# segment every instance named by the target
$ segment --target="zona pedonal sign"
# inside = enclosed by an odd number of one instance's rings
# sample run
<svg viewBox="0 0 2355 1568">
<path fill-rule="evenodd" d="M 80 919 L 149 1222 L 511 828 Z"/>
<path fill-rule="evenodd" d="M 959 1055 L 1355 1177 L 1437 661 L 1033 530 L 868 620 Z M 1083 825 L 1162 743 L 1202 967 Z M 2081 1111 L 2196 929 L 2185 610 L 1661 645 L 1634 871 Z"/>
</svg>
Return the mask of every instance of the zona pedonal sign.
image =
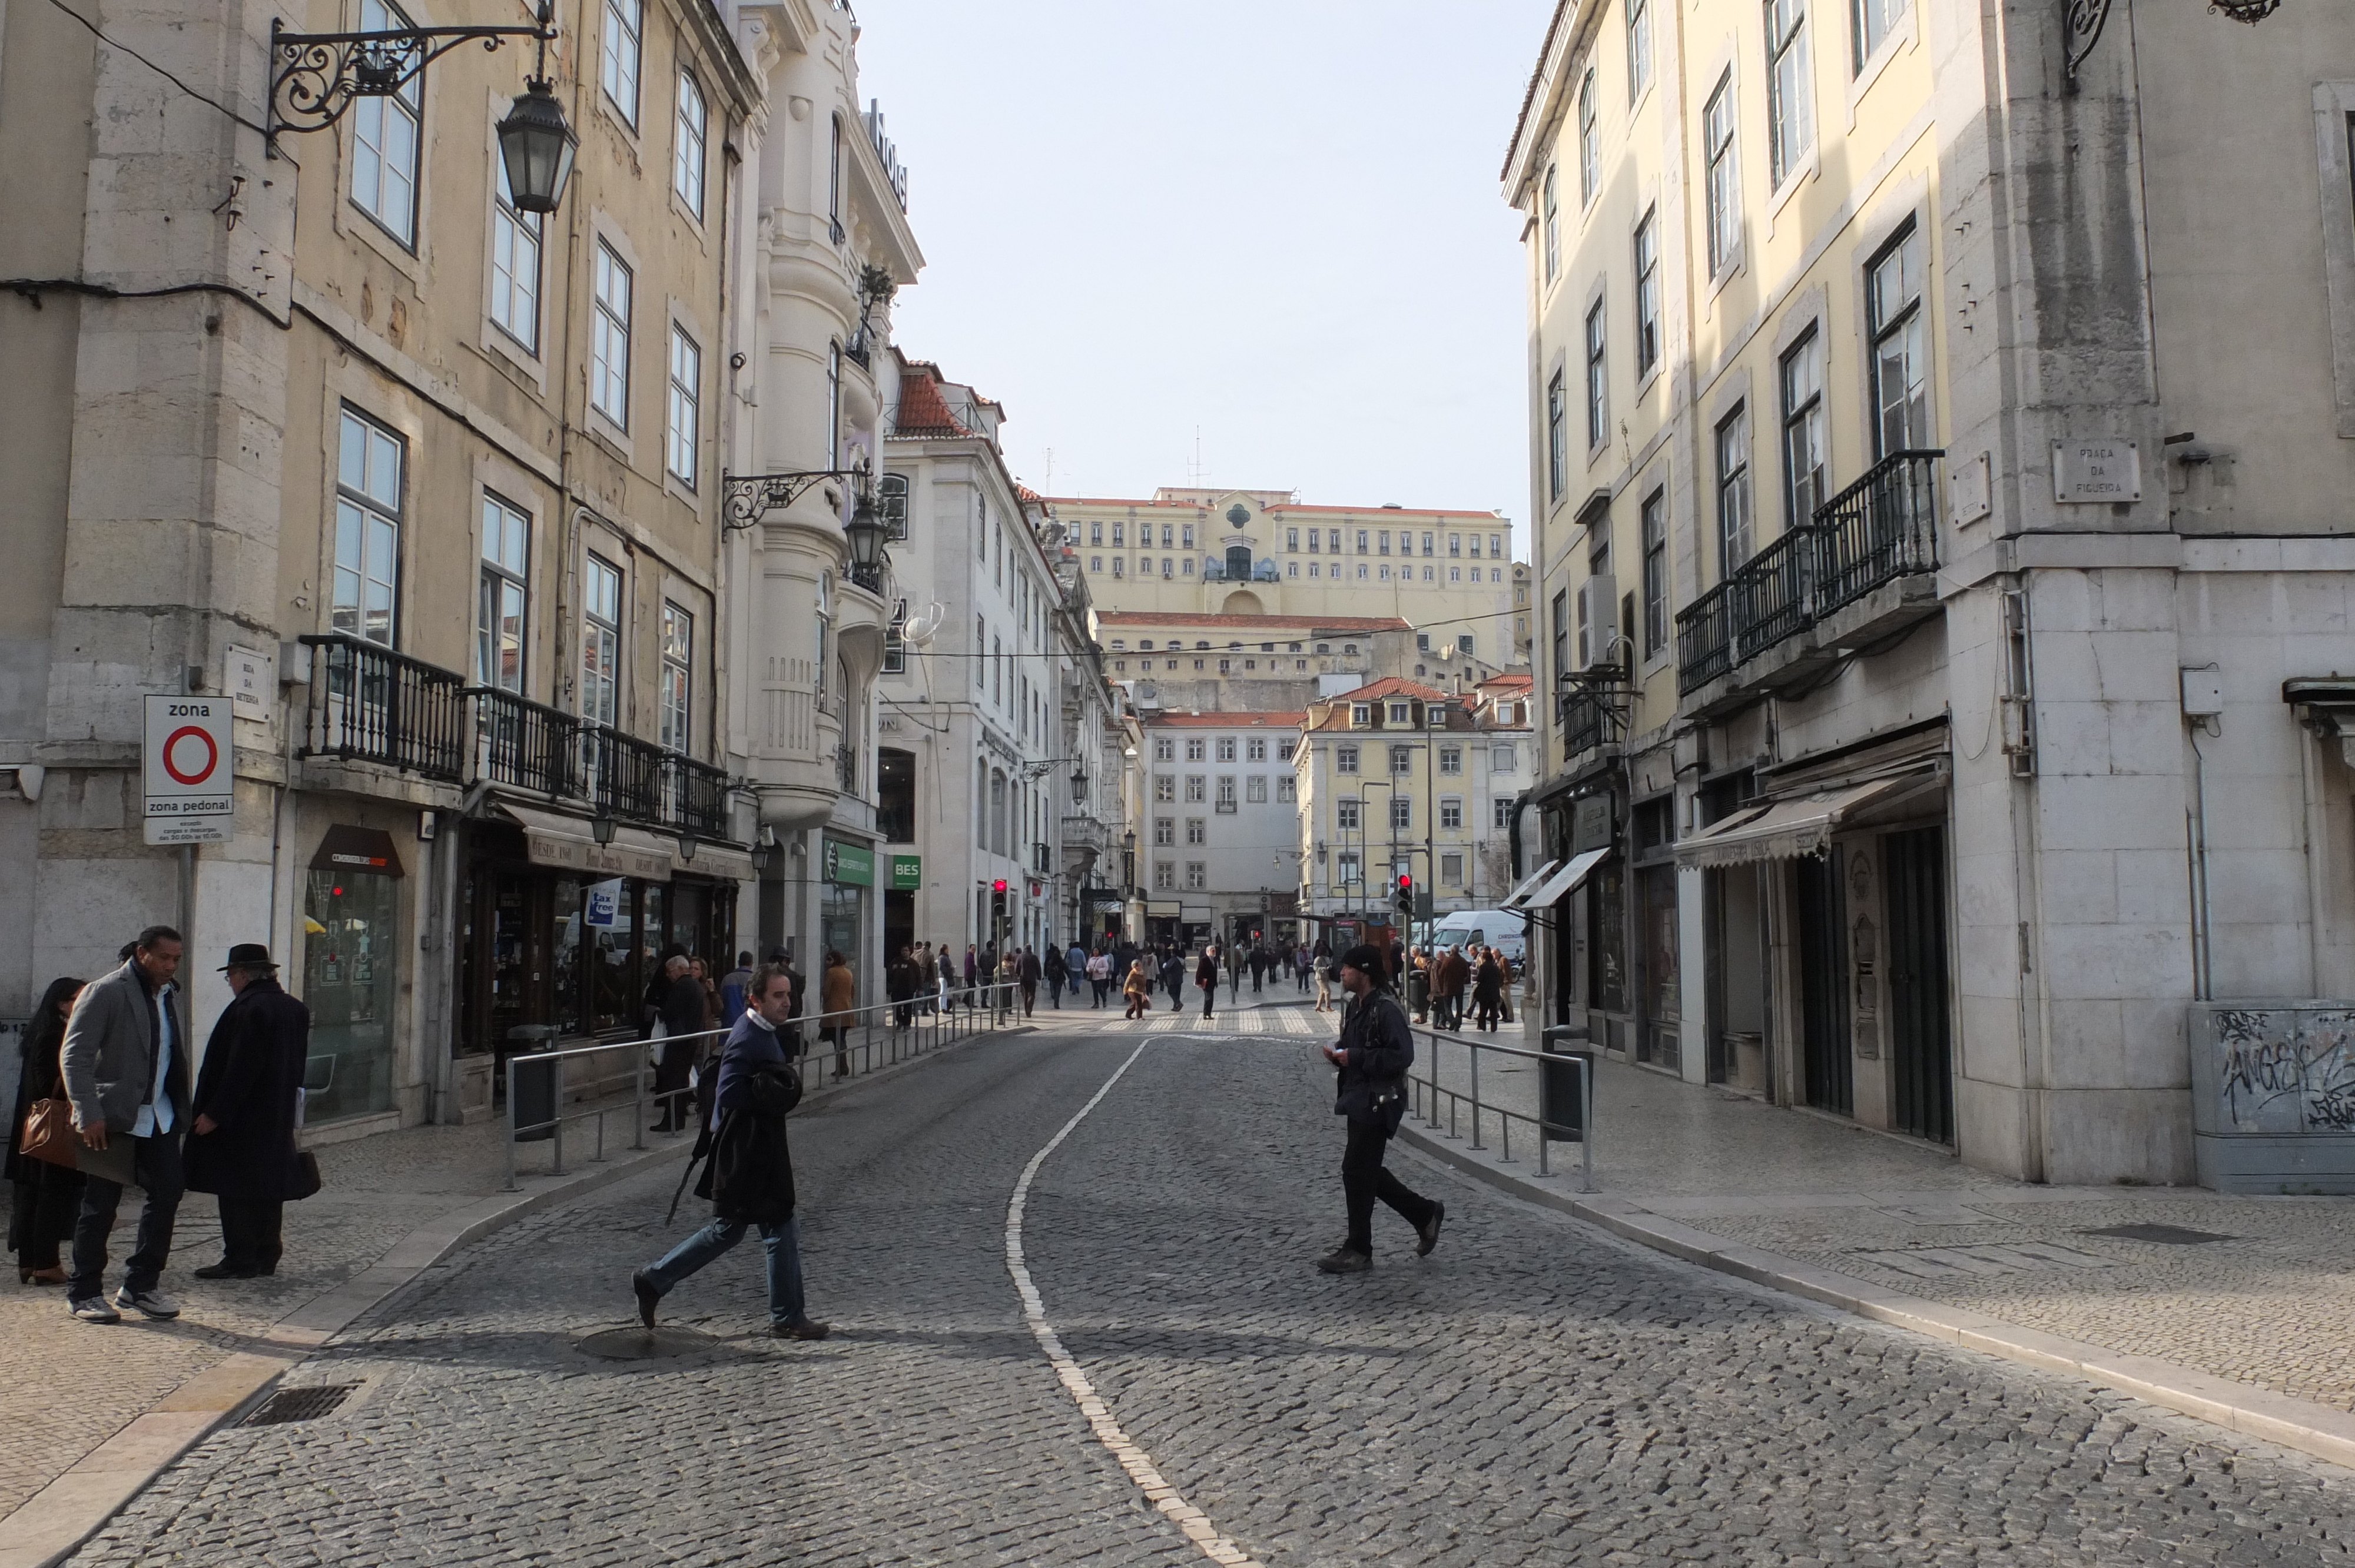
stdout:
<svg viewBox="0 0 2355 1568">
<path fill-rule="evenodd" d="M 231 726 L 232 701 L 227 697 L 176 696 L 150 694 L 145 698 L 143 757 L 144 839 L 149 845 L 229 842 L 234 805 Z"/>
</svg>

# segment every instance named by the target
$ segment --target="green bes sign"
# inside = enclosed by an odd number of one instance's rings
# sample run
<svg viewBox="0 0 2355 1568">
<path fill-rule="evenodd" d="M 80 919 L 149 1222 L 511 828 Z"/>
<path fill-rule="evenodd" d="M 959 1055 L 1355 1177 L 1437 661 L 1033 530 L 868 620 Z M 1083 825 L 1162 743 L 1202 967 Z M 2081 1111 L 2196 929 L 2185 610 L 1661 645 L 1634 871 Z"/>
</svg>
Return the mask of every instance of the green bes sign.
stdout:
<svg viewBox="0 0 2355 1568">
<path fill-rule="evenodd" d="M 922 863 L 920 855 L 893 853 L 890 855 L 890 888 L 895 890 L 912 890 L 922 887 Z"/>
</svg>

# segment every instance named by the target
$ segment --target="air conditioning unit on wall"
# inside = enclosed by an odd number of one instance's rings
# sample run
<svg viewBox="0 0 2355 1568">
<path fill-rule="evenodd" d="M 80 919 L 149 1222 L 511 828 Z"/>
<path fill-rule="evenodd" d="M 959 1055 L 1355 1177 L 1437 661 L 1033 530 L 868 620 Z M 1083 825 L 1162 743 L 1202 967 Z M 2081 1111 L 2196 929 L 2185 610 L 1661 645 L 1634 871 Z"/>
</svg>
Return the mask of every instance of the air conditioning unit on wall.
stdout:
<svg viewBox="0 0 2355 1568">
<path fill-rule="evenodd" d="M 1582 669 L 1610 662 L 1614 635 L 1619 625 L 1615 577 L 1610 574 L 1591 575 L 1577 590 L 1576 613 L 1578 666 Z"/>
</svg>

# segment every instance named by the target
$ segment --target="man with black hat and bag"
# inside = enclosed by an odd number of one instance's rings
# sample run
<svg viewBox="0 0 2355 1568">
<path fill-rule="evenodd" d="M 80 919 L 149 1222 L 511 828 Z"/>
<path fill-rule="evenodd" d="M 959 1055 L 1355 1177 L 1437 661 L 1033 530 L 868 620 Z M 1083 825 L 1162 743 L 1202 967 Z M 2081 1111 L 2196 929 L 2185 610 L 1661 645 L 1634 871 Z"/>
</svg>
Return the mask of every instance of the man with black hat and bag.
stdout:
<svg viewBox="0 0 2355 1568">
<path fill-rule="evenodd" d="M 1339 1043 L 1325 1047 L 1326 1057 L 1338 1069 L 1335 1113 L 1347 1118 L 1348 1139 L 1341 1171 L 1348 1217 L 1348 1234 L 1340 1247 L 1317 1261 L 1318 1269 L 1329 1274 L 1360 1273 L 1371 1267 L 1370 1219 L 1377 1196 L 1416 1229 L 1416 1255 L 1427 1255 L 1436 1245 L 1444 1213 L 1443 1202 L 1416 1194 L 1384 1167 L 1385 1146 L 1400 1124 L 1405 1107 L 1407 1075 L 1414 1056 L 1412 1033 L 1403 1012 L 1384 983 L 1388 969 L 1380 949 L 1362 943 L 1343 955 L 1338 974 L 1348 999 Z"/>
<path fill-rule="evenodd" d="M 234 995 L 210 1033 L 192 1098 L 193 1120 L 183 1155 L 186 1189 L 216 1194 L 220 1218 L 224 1252 L 220 1261 L 193 1271 L 199 1279 L 246 1279 L 273 1275 L 281 1256 L 282 1206 L 287 1196 L 305 1196 L 308 1183 L 298 1177 L 294 1138 L 296 1113 L 308 1051 L 310 1017 L 306 1005 L 284 992 L 266 945 L 244 943 L 232 946 L 222 971 Z"/>
<path fill-rule="evenodd" d="M 806 1316 L 794 1215 L 795 1192 L 784 1122 L 801 1096 L 801 1083 L 781 1034 L 793 1011 L 793 985 L 784 969 L 773 962 L 754 972 L 747 1013 L 734 1026 L 719 1058 L 713 1109 L 696 1150 L 697 1160 L 709 1159 L 696 1193 L 714 1203 L 714 1220 L 631 1278 L 642 1322 L 651 1330 L 661 1297 L 739 1243 L 748 1224 L 758 1227 L 765 1246 L 772 1335 L 805 1341 L 826 1339 L 829 1327 Z"/>
</svg>

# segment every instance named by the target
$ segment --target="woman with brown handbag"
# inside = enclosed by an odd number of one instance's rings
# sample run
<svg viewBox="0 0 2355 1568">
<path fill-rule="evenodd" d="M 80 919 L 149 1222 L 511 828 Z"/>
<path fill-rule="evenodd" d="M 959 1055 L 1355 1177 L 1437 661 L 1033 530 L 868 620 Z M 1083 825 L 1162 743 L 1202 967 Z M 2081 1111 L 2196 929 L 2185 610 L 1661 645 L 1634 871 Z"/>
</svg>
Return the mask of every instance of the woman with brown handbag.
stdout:
<svg viewBox="0 0 2355 1568">
<path fill-rule="evenodd" d="M 14 1116 L 10 1123 L 5 1174 L 15 1189 L 7 1246 L 16 1255 L 20 1284 L 63 1284 L 66 1279 L 59 1246 L 71 1237 L 86 1178 L 79 1170 L 31 1158 L 20 1152 L 25 1126 L 34 1107 L 43 1101 L 65 1097 L 59 1059 L 67 1019 L 84 981 L 62 977 L 51 982 L 34 1018 L 26 1026 L 20 1046 L 23 1057 Z"/>
</svg>

